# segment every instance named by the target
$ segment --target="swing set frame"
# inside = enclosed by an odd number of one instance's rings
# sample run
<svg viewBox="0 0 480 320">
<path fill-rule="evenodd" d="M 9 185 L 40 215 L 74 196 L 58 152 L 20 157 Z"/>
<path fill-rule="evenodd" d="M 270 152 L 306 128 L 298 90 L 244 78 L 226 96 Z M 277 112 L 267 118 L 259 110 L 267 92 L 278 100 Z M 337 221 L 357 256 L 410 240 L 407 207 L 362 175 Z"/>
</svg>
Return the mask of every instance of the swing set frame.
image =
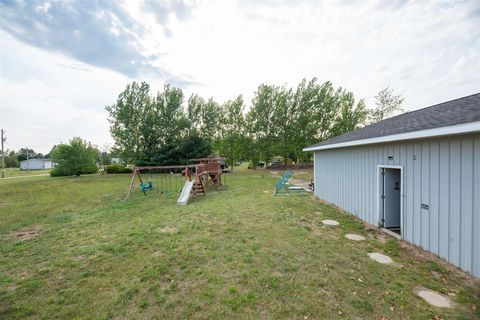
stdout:
<svg viewBox="0 0 480 320">
<path fill-rule="evenodd" d="M 151 170 L 164 170 L 183 169 L 182 174 L 191 181 L 190 168 L 196 168 L 196 165 L 183 165 L 181 166 L 137 166 L 133 168 L 132 178 L 126 194 L 125 200 L 129 200 L 128 199 L 133 188 L 135 183 L 135 179 L 137 176 L 141 186 L 144 183 L 141 174 L 143 172 Z M 146 190 L 142 190 L 145 196 L 147 195 L 145 191 Z"/>
</svg>

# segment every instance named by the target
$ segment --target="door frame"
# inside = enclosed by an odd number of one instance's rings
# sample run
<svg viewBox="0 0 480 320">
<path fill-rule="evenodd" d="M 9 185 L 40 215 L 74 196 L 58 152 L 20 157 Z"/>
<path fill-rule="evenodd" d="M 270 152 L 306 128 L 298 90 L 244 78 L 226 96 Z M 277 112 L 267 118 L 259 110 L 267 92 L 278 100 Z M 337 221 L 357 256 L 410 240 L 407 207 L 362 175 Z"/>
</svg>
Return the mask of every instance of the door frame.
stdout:
<svg viewBox="0 0 480 320">
<path fill-rule="evenodd" d="M 404 167 L 401 165 L 377 165 L 377 219 L 379 227 L 383 227 L 382 224 L 383 203 L 381 195 L 382 190 L 381 186 L 383 186 L 382 169 L 400 169 L 400 233 L 401 239 L 403 239 L 404 217 Z"/>
</svg>

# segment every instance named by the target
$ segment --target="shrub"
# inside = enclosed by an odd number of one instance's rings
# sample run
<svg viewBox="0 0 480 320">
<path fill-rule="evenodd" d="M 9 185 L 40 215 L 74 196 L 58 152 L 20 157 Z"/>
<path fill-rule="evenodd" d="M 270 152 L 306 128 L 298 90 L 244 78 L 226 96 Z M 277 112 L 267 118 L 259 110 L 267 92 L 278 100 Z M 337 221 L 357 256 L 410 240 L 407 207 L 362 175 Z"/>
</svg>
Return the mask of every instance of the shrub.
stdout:
<svg viewBox="0 0 480 320">
<path fill-rule="evenodd" d="M 50 171 L 50 177 L 69 176 L 74 174 L 66 168 L 58 166 L 57 166 Z M 92 165 L 88 166 L 85 166 L 81 168 L 79 174 L 93 174 L 97 173 L 99 169 L 96 165 Z"/>
<path fill-rule="evenodd" d="M 50 176 L 53 177 L 66 176 L 71 175 L 62 167 L 54 167 L 50 172 Z"/>
<path fill-rule="evenodd" d="M 132 173 L 132 169 L 129 168 L 125 166 L 119 165 L 113 164 L 115 165 L 108 165 L 105 170 L 107 174 L 117 174 L 128 173 Z"/>
<path fill-rule="evenodd" d="M 96 158 L 99 152 L 95 147 L 78 137 L 75 137 L 68 142 L 70 143 L 62 143 L 54 147 L 51 153 L 52 161 L 56 163 L 56 167 L 51 172 L 51 176 L 64 176 L 85 174 L 98 172 L 98 169 L 95 163 Z"/>
<path fill-rule="evenodd" d="M 99 168 L 95 165 L 90 165 L 88 166 L 82 167 L 80 171 L 80 174 L 94 174 L 98 172 L 99 170 Z"/>
</svg>

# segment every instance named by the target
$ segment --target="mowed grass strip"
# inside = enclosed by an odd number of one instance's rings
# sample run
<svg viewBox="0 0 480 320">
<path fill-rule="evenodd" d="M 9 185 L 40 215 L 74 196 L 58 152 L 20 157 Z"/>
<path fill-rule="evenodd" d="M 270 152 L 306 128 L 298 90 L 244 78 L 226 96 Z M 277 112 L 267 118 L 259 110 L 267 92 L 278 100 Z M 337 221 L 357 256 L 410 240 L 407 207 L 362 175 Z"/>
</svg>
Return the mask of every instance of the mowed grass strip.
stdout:
<svg viewBox="0 0 480 320">
<path fill-rule="evenodd" d="M 33 170 L 21 170 L 18 168 L 5 168 L 4 170 L 4 174 L 5 178 L 15 178 L 26 177 L 43 175 L 47 175 L 51 172 L 50 171 L 49 169 Z"/>
<path fill-rule="evenodd" d="M 152 191 L 146 198 L 137 188 L 128 202 L 122 201 L 131 176 L 125 175 L 30 179 L 26 181 L 14 180 L 0 182 L 0 319 L 41 318 L 157 318 L 222 319 L 226 318 L 273 319 L 379 318 L 396 319 L 406 318 L 431 319 L 435 317 L 469 319 L 480 317 L 480 283 L 437 259 L 385 236 L 366 226 L 355 218 L 317 200 L 311 196 L 272 197 L 275 177 L 266 170 L 227 175 L 228 188 L 221 191 L 210 190 L 207 195 L 192 201 L 186 206 L 176 206 L 176 194 L 159 195 Z M 419 285 L 449 295 L 456 304 L 454 309 L 437 309 L 414 295 L 413 290 Z M 367 252 L 383 252 L 394 259 L 395 265 L 381 265 L 368 258 Z M 366 241 L 354 242 L 343 238 L 346 233 L 357 233 L 366 237 Z M 341 222 L 339 227 L 324 227 L 320 221 L 325 219 L 333 219 Z"/>
</svg>

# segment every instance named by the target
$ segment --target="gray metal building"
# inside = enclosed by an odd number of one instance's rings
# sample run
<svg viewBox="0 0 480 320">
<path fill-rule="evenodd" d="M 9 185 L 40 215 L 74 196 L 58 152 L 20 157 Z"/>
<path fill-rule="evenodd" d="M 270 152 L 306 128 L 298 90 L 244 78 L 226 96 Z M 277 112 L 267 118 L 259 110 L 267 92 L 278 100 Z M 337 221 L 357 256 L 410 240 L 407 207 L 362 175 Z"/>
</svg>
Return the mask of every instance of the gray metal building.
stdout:
<svg viewBox="0 0 480 320">
<path fill-rule="evenodd" d="M 48 169 L 52 169 L 54 166 L 53 162 L 49 159 L 27 159 L 29 160 L 24 160 L 20 162 L 20 170 L 37 170 Z"/>
<path fill-rule="evenodd" d="M 347 211 L 370 224 L 389 229 L 399 234 L 402 239 L 434 253 L 473 275 L 480 277 L 480 93 L 393 117 L 303 149 L 314 152 L 314 171 L 315 195 Z"/>
</svg>

